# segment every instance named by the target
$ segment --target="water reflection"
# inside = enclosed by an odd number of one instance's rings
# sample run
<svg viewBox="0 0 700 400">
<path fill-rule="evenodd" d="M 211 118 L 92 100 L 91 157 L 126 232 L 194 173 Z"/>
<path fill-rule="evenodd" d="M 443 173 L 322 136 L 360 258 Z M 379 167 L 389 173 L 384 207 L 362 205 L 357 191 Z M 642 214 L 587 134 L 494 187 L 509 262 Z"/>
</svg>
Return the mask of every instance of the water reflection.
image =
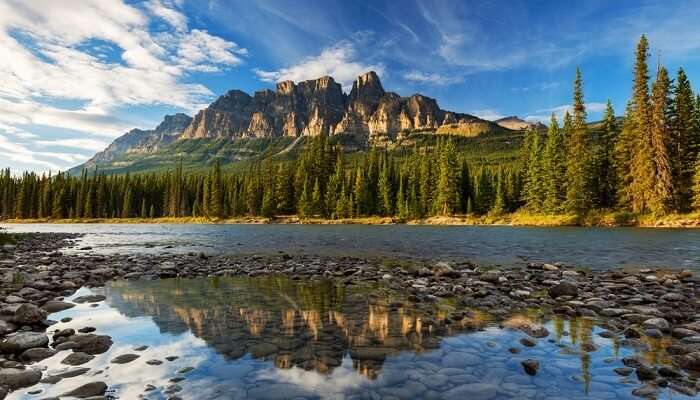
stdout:
<svg viewBox="0 0 700 400">
<path fill-rule="evenodd" d="M 418 311 L 410 304 L 377 288 L 361 287 L 347 288 L 328 281 L 311 284 L 299 284 L 280 276 L 260 278 L 234 278 L 222 277 L 203 280 L 171 280 L 155 282 L 117 282 L 103 289 L 111 305 L 127 316 L 151 315 L 163 333 L 181 333 L 189 330 L 197 337 L 203 339 L 229 360 L 236 360 L 248 354 L 257 359 L 272 361 L 277 368 L 289 369 L 295 367 L 330 375 L 348 354 L 356 371 L 370 379 L 376 379 L 386 357 L 407 350 L 418 353 L 439 347 L 441 335 L 477 328 L 485 323 L 486 319 L 467 318 L 448 327 L 440 322 L 446 318 L 446 313 L 438 313 L 426 322 L 426 314 Z"/>
<path fill-rule="evenodd" d="M 86 303 L 50 316 L 54 319 L 73 317 L 70 322 L 56 324 L 57 329 L 95 326 L 98 333 L 111 335 L 116 345 L 83 366 L 91 369 L 87 374 L 13 393 L 9 399 L 28 399 L 59 395 L 95 379 L 107 382 L 117 398 L 167 399 L 175 394 L 183 399 L 234 399 L 341 398 L 346 399 L 404 398 L 489 399 L 524 398 L 615 399 L 632 398 L 631 391 L 640 386 L 635 376 L 619 377 L 613 369 L 622 366 L 621 358 L 636 353 L 654 363 L 666 363 L 661 340 L 647 340 L 632 348 L 615 339 L 600 337 L 601 328 L 591 319 L 544 320 L 540 310 L 530 310 L 497 322 L 484 313 L 455 313 L 449 302 L 432 305 L 430 311 L 406 302 L 402 296 L 379 287 L 338 286 L 332 282 L 298 283 L 282 277 L 116 282 L 97 290 L 108 297 L 96 310 Z M 534 347 L 525 346 L 519 341 L 526 336 L 520 329 L 526 326 L 533 330 L 543 325 L 551 332 L 548 337 L 539 339 Z M 59 363 L 68 353 L 63 352 L 40 363 L 49 377 L 71 369 Z M 123 365 L 109 364 L 110 359 L 142 345 L 149 346 L 136 361 Z M 519 362 L 528 358 L 538 359 L 542 365 L 536 377 L 525 375 Z M 158 366 L 145 363 L 153 358 L 164 362 Z M 169 362 L 167 356 L 179 357 Z M 89 292 L 83 288 L 77 295 Z M 674 392 L 672 398 L 683 398 Z"/>
</svg>

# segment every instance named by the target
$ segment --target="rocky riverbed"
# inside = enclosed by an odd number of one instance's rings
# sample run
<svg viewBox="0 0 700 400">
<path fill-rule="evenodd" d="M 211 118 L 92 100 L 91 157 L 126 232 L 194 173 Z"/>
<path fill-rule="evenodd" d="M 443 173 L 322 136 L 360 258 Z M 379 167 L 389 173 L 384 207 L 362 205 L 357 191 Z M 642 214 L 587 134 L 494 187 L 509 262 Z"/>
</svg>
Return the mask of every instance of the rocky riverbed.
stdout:
<svg viewBox="0 0 700 400">
<path fill-rule="evenodd" d="M 493 268 L 467 263 L 411 263 L 343 258 L 321 258 L 283 254 L 272 257 L 236 257 L 200 254 L 176 255 L 95 255 L 86 247 L 76 253 L 63 251 L 78 236 L 65 234 L 24 235 L 16 245 L 5 245 L 0 254 L 0 353 L 0 398 L 14 390 L 57 379 L 68 379 L 89 372 L 79 366 L 113 346 L 113 339 L 88 326 L 78 329 L 55 330 L 49 314 L 73 307 L 78 303 L 99 304 L 105 297 L 93 294 L 64 301 L 82 287 L 98 287 L 111 280 L 151 280 L 176 277 L 191 278 L 218 276 L 261 276 L 281 274 L 298 281 L 333 280 L 345 285 L 377 284 L 404 295 L 406 303 L 426 314 L 422 329 L 440 333 L 455 325 L 468 329 L 479 329 L 473 314 L 480 309 L 502 322 L 503 328 L 523 331 L 522 346 L 536 346 L 538 341 L 550 340 L 550 332 L 543 326 L 532 321 L 506 318 L 519 311 L 532 310 L 541 315 L 557 315 L 564 318 L 590 318 L 605 328 L 599 336 L 616 339 L 622 346 L 641 349 L 649 346 L 646 338 L 661 339 L 663 353 L 672 361 L 666 365 L 656 365 L 641 357 L 627 357 L 615 372 L 621 376 L 635 376 L 639 383 L 632 395 L 654 398 L 664 387 L 687 396 L 695 396 L 700 388 L 700 316 L 697 299 L 700 289 L 700 279 L 690 271 L 667 271 L 638 269 L 601 271 L 581 270 L 562 265 L 544 264 Z M 76 387 L 64 395 L 81 398 L 105 398 L 110 383 L 96 380 Z M 62 376 L 35 368 L 37 362 L 50 357 L 62 358 L 62 364 L 76 367 Z M 524 359 L 521 373 L 535 376 L 547 359 Z M 455 305 L 448 315 L 436 318 L 433 304 L 449 299 Z M 133 361 L 128 354 L 112 362 L 121 363 Z M 591 343 L 589 351 L 597 351 Z M 512 347 L 505 351 L 521 351 Z"/>
</svg>

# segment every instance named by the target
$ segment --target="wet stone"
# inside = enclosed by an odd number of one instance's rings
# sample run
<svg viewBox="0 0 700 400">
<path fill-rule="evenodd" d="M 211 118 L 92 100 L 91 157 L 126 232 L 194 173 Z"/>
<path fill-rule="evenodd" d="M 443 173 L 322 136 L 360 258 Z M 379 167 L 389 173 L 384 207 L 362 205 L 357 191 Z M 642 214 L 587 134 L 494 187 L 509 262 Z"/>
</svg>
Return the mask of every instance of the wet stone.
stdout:
<svg viewBox="0 0 700 400">
<path fill-rule="evenodd" d="M 134 354 L 124 354 L 116 357 L 110 361 L 110 363 L 115 364 L 124 364 L 129 363 L 135 360 L 141 356 Z"/>
</svg>

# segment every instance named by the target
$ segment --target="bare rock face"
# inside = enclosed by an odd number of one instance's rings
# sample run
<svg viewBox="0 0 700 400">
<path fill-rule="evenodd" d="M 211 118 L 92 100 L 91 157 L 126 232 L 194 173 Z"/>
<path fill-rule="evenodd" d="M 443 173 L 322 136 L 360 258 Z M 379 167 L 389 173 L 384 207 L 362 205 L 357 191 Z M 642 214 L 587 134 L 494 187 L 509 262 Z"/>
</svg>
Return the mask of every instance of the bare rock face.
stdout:
<svg viewBox="0 0 700 400">
<path fill-rule="evenodd" d="M 199 138 L 228 138 L 233 139 L 250 137 L 313 136 L 324 134 L 350 134 L 367 136 L 370 142 L 393 141 L 411 132 L 426 131 L 473 136 L 496 129 L 495 124 L 470 115 L 453 113 L 442 110 L 434 99 L 418 94 L 403 98 L 395 93 L 385 91 L 377 74 L 372 71 L 357 77 L 348 96 L 343 94 L 341 85 L 335 82 L 332 77 L 325 76 L 318 79 L 296 83 L 289 81 L 278 82 L 276 91 L 266 90 L 256 92 L 253 97 L 236 90 L 229 92 L 198 113 L 182 135 L 180 139 Z"/>
<path fill-rule="evenodd" d="M 93 168 L 99 163 L 115 162 L 127 154 L 156 152 L 176 140 L 205 138 L 234 140 L 244 138 L 292 137 L 343 134 L 357 135 L 368 144 L 389 143 L 402 138 L 413 132 L 425 132 L 471 136 L 504 129 L 493 123 L 470 115 L 451 112 L 440 109 L 435 99 L 419 94 L 403 97 L 395 93 L 385 91 L 377 74 L 371 71 L 357 77 L 349 94 L 344 94 L 341 85 L 328 76 L 301 82 L 284 81 L 277 84 L 275 90 L 262 90 L 250 95 L 240 90 L 231 90 L 197 113 L 193 119 L 181 113 L 169 116 L 154 130 L 133 130 L 116 140 L 104 151 L 99 153 L 84 165 L 74 168 L 72 172 L 79 172 L 81 168 Z"/>
</svg>

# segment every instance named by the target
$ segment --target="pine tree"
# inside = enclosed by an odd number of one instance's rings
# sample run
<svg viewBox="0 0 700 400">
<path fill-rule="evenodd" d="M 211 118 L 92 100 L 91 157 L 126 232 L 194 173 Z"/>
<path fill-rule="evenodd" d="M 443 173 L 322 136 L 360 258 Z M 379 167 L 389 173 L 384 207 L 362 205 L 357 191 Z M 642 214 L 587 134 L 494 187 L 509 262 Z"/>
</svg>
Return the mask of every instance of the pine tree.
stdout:
<svg viewBox="0 0 700 400">
<path fill-rule="evenodd" d="M 692 205 L 691 207 L 696 210 L 700 211 L 700 155 L 695 164 L 694 178 L 693 191 L 694 196 Z"/>
<path fill-rule="evenodd" d="M 133 212 L 134 196 L 133 191 L 131 185 L 127 185 L 127 187 L 124 195 L 122 208 L 121 213 L 121 218 L 129 218 L 133 216 Z"/>
<path fill-rule="evenodd" d="M 695 101 L 692 88 L 683 68 L 680 68 L 677 74 L 673 104 L 673 116 L 670 122 L 671 134 L 669 146 L 669 161 L 671 165 L 673 175 L 674 197 L 675 208 L 680 211 L 688 211 L 692 197 L 691 189 L 694 171 L 694 164 L 698 154 L 698 147 L 700 143 L 695 122 Z"/>
<path fill-rule="evenodd" d="M 503 181 L 504 181 L 503 177 L 501 173 L 499 173 L 496 178 L 496 189 L 494 201 L 493 205 L 491 209 L 491 213 L 496 216 L 501 215 L 506 211 L 506 205 L 504 184 Z"/>
<path fill-rule="evenodd" d="M 637 127 L 633 109 L 632 102 L 629 102 L 626 109 L 622 128 L 615 143 L 613 159 L 617 184 L 616 203 L 619 207 L 626 209 L 630 209 L 632 204 L 632 183 L 634 179 L 632 168 L 632 161 L 636 144 L 636 131 Z"/>
<path fill-rule="evenodd" d="M 308 184 L 305 182 L 300 196 L 299 201 L 297 206 L 298 212 L 302 217 L 309 217 L 313 215 L 313 203 L 308 188 Z"/>
<path fill-rule="evenodd" d="M 670 140 L 669 118 L 671 103 L 669 95 L 670 91 L 670 81 L 667 70 L 661 66 L 658 71 L 656 80 L 653 86 L 652 92 L 651 127 L 650 131 L 653 167 L 654 174 L 653 178 L 654 186 L 654 191 L 648 206 L 654 214 L 662 214 L 668 212 L 673 203 L 673 179 L 671 165 L 669 161 L 668 151 Z"/>
<path fill-rule="evenodd" d="M 615 169 L 615 145 L 618 133 L 617 123 L 611 101 L 608 99 L 603 118 L 603 125 L 598 147 L 595 157 L 596 175 L 596 180 L 597 196 L 598 206 L 605 208 L 612 207 L 616 204 L 617 181 L 617 177 Z"/>
<path fill-rule="evenodd" d="M 565 199 L 565 191 L 563 185 L 563 179 L 566 169 L 565 143 L 563 131 L 559 127 L 558 122 L 554 113 L 552 113 L 545 146 L 543 163 L 544 173 L 544 197 L 543 208 L 545 212 L 555 213 L 559 211 Z"/>
<path fill-rule="evenodd" d="M 542 212 L 545 195 L 545 177 L 543 165 L 543 147 L 540 135 L 535 129 L 527 129 L 525 141 L 526 144 L 521 151 L 529 154 L 524 158 L 525 162 L 525 186 L 523 192 L 525 207 L 532 212 Z"/>
<path fill-rule="evenodd" d="M 385 216 L 392 215 L 394 212 L 394 205 L 393 192 L 391 178 L 391 169 L 388 159 L 383 164 L 379 175 L 378 188 L 380 198 L 379 200 L 380 210 L 381 214 Z"/>
<path fill-rule="evenodd" d="M 590 207 L 592 202 L 591 181 L 591 157 L 589 151 L 589 141 L 586 123 L 586 112 L 583 97 L 582 76 L 579 68 L 577 68 L 574 86 L 573 120 L 572 127 L 571 136 L 568 141 L 568 155 L 565 178 L 567 183 L 566 190 L 566 194 L 565 207 L 567 211 L 579 214 L 587 211 Z"/>
<path fill-rule="evenodd" d="M 439 175 L 438 184 L 435 196 L 435 209 L 440 215 L 447 216 L 452 215 L 455 211 L 456 207 L 459 203 L 459 193 L 457 189 L 457 182 L 456 175 L 457 169 L 456 150 L 452 141 L 448 140 L 439 146 Z"/>
<path fill-rule="evenodd" d="M 631 154 L 630 172 L 631 178 L 629 191 L 630 195 L 630 204 L 633 211 L 640 212 L 648 211 L 655 192 L 653 150 L 651 139 L 651 109 L 648 84 L 649 76 L 647 61 L 649 44 L 646 37 L 642 35 L 637 47 L 634 78 L 632 106 L 634 120 L 634 139 Z"/>
</svg>

